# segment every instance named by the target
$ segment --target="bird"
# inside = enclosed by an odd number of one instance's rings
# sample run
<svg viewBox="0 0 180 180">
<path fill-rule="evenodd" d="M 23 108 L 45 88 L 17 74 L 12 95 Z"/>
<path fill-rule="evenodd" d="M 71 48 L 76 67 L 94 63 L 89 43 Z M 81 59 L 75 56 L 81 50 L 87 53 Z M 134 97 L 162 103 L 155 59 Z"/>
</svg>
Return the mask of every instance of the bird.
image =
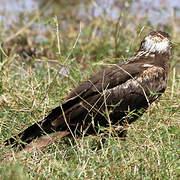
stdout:
<svg viewBox="0 0 180 180">
<path fill-rule="evenodd" d="M 109 67 L 103 69 L 95 74 L 87 80 L 83 82 L 69 93 L 62 104 L 54 109 L 43 119 L 32 125 L 17 135 L 6 140 L 4 144 L 13 146 L 11 148 L 21 147 L 20 151 L 25 150 L 29 151 L 34 148 L 39 147 L 45 147 L 53 142 L 54 139 L 70 136 L 74 137 L 79 136 L 100 133 L 102 131 L 100 127 L 114 127 L 118 126 L 122 127 L 119 137 L 124 136 L 126 131 L 122 128 L 129 125 L 135 121 L 144 114 L 150 105 L 163 94 L 166 89 L 168 76 L 169 62 L 172 51 L 172 45 L 171 38 L 166 32 L 160 31 L 150 31 L 143 39 L 140 44 L 139 50 L 131 57 L 124 62 L 117 64 L 113 64 Z"/>
</svg>

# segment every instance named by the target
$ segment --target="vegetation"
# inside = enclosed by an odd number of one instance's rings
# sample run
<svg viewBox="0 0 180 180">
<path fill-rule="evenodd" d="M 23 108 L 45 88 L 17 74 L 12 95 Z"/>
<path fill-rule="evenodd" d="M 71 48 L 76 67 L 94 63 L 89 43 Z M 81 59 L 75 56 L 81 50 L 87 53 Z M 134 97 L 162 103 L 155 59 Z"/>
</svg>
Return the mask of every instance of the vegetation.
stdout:
<svg viewBox="0 0 180 180">
<path fill-rule="evenodd" d="M 180 75 L 178 66 L 180 53 L 179 44 L 180 31 L 177 30 L 176 22 L 173 18 L 169 21 L 169 25 L 160 25 L 156 27 L 169 33 L 172 37 L 174 44 L 174 51 L 171 60 L 168 87 L 164 95 L 148 109 L 146 113 L 128 128 L 128 133 L 127 138 L 123 140 L 115 136 L 106 136 L 102 137 L 101 135 L 78 138 L 75 140 L 66 138 L 57 142 L 40 152 L 29 153 L 19 157 L 14 154 L 12 159 L 5 158 L 12 147 L 5 147 L 3 143 L 6 139 L 16 134 L 30 125 L 45 117 L 51 109 L 59 105 L 68 93 L 81 82 L 97 71 L 111 63 L 117 63 L 132 55 L 138 48 L 140 41 L 145 34 L 154 28 L 152 24 L 144 17 L 142 25 L 129 14 L 131 5 L 131 0 L 127 6 L 126 1 L 122 1 L 122 6 L 123 10 L 118 19 L 107 17 L 105 10 L 100 16 L 94 17 L 85 16 L 85 17 L 76 16 L 77 10 L 80 6 L 78 0 L 72 11 L 66 3 L 63 4 L 64 8 L 59 17 L 52 14 L 56 14 L 58 1 L 55 7 L 51 7 L 54 11 L 49 11 L 44 13 L 49 4 L 41 4 L 42 8 L 37 14 L 28 14 L 29 24 L 25 20 L 25 15 L 19 15 L 18 24 L 8 31 L 3 23 L 0 33 L 1 44 L 0 65 L 0 160 L 0 179 L 73 179 L 174 179 L 180 179 L 180 106 Z M 83 7 L 88 11 L 89 5 Z"/>
</svg>

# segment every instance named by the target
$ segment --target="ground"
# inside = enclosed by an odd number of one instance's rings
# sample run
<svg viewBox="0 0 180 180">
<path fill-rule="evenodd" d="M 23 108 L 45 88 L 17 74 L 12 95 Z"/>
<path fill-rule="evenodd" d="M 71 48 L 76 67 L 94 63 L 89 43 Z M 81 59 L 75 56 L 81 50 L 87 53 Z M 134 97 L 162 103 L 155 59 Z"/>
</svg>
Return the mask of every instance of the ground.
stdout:
<svg viewBox="0 0 180 180">
<path fill-rule="evenodd" d="M 93 179 L 179 179 L 180 177 L 180 107 L 180 75 L 178 65 L 180 52 L 178 43 L 179 31 L 171 26 L 164 26 L 163 29 L 171 35 L 174 46 L 174 51 L 171 58 L 167 90 L 159 100 L 152 104 L 146 113 L 134 123 L 128 127 L 128 133 L 126 139 L 121 139 L 115 136 L 105 135 L 107 136 L 90 136 L 74 139 L 65 138 L 44 149 L 42 152 L 36 152 L 17 157 L 15 154 L 11 160 L 7 159 L 7 154 L 11 148 L 3 145 L 4 140 L 16 134 L 35 122 L 46 116 L 50 110 L 60 104 L 68 93 L 81 82 L 89 77 L 94 73 L 111 63 L 117 63 L 132 55 L 138 48 L 141 39 L 153 26 L 147 22 L 145 28 L 137 24 L 135 30 L 126 27 L 126 24 L 118 25 L 117 20 L 112 20 L 102 17 L 89 21 L 87 26 L 82 22 L 81 27 L 79 23 L 72 24 L 67 21 L 68 27 L 67 32 L 62 31 L 59 41 L 57 38 L 57 28 L 58 23 L 54 17 L 40 20 L 35 19 L 35 25 L 43 23 L 49 28 L 46 33 L 46 37 L 43 42 L 36 43 L 30 38 L 36 36 L 33 29 L 27 32 L 28 27 L 20 35 L 12 34 L 12 39 L 2 46 L 4 51 L 1 51 L 0 74 L 0 174 L 0 179 Z M 24 25 L 17 26 L 16 32 L 22 29 Z M 128 15 L 122 21 L 131 20 Z M 2 30 L 0 35 L 5 34 L 6 30 Z"/>
</svg>

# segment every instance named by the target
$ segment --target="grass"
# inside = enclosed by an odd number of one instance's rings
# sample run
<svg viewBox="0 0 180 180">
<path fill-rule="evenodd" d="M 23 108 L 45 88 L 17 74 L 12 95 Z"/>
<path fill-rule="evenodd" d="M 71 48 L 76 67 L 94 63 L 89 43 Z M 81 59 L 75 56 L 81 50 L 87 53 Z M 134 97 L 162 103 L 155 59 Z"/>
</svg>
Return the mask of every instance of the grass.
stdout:
<svg viewBox="0 0 180 180">
<path fill-rule="evenodd" d="M 36 55 L 30 57 L 25 50 L 21 54 L 17 48 L 22 42 L 29 43 L 23 40 L 30 37 L 25 33 L 25 37 L 16 37 L 13 41 L 16 47 L 12 47 L 10 52 L 7 57 L 2 52 L 0 67 L 0 165 L 0 179 L 92 179 L 176 179 L 180 178 L 180 112 L 179 108 L 180 100 L 180 75 L 177 70 L 173 70 L 180 53 L 178 47 L 175 47 L 170 70 L 167 90 L 163 96 L 150 107 L 146 113 L 128 128 L 128 134 L 126 139 L 122 140 L 117 137 L 101 137 L 100 135 L 77 138 L 75 143 L 72 139 L 65 138 L 46 148 L 41 152 L 37 152 L 26 154 L 21 157 L 14 156 L 12 160 L 6 160 L 6 153 L 11 149 L 3 145 L 4 140 L 16 134 L 30 125 L 46 116 L 50 110 L 60 104 L 68 93 L 81 82 L 86 79 L 95 72 L 101 69 L 106 65 L 110 63 L 116 63 L 126 57 L 131 56 L 138 46 L 142 36 L 146 33 L 146 29 L 139 38 L 138 34 L 142 28 L 137 25 L 136 31 L 121 27 L 123 31 L 119 30 L 115 20 L 108 20 L 101 17 L 91 21 L 85 29 L 83 23 L 81 24 L 82 28 L 80 33 L 79 27 L 79 23 L 75 24 L 65 32 L 62 32 L 60 41 L 56 39 L 56 31 L 49 32 L 45 41 L 34 45 L 37 49 Z M 169 32 L 176 42 L 179 34 L 169 27 Z M 95 35 L 98 30 L 102 35 Z M 124 21 L 130 17 L 125 16 Z M 148 26 L 147 31 L 153 27 Z M 55 21 L 56 28 L 58 22 Z M 76 31 L 69 29 L 79 29 Z M 38 49 L 40 46 L 43 50 Z M 61 53 L 57 53 L 60 49 Z M 102 143 L 105 138 L 105 143 Z"/>
</svg>

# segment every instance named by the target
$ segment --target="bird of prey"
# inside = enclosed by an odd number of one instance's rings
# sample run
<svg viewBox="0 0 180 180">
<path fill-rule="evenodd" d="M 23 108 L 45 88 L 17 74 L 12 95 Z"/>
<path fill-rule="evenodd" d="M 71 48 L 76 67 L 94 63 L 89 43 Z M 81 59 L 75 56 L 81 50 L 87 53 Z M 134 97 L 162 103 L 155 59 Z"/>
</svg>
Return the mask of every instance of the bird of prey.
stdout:
<svg viewBox="0 0 180 180">
<path fill-rule="evenodd" d="M 12 145 L 12 147 L 16 147 L 21 143 L 21 148 L 28 149 L 27 147 L 38 146 L 44 147 L 52 142 L 51 139 L 56 138 L 51 135 L 55 132 L 59 132 L 55 135 L 57 139 L 68 135 L 73 136 L 86 135 L 100 132 L 101 127 L 107 127 L 111 126 L 113 127 L 117 125 L 124 127 L 133 122 L 145 112 L 151 103 L 155 101 L 165 90 L 167 85 L 168 69 L 168 64 L 171 53 L 172 45 L 170 37 L 167 33 L 160 31 L 152 31 L 142 40 L 140 47 L 136 54 L 123 63 L 112 65 L 108 68 L 102 70 L 87 80 L 83 82 L 77 87 L 71 91 L 62 104 L 51 111 L 49 115 L 42 120 L 34 124 L 23 131 L 16 136 L 5 141 L 5 145 Z M 122 132 L 119 136 L 123 136 Z"/>
</svg>

